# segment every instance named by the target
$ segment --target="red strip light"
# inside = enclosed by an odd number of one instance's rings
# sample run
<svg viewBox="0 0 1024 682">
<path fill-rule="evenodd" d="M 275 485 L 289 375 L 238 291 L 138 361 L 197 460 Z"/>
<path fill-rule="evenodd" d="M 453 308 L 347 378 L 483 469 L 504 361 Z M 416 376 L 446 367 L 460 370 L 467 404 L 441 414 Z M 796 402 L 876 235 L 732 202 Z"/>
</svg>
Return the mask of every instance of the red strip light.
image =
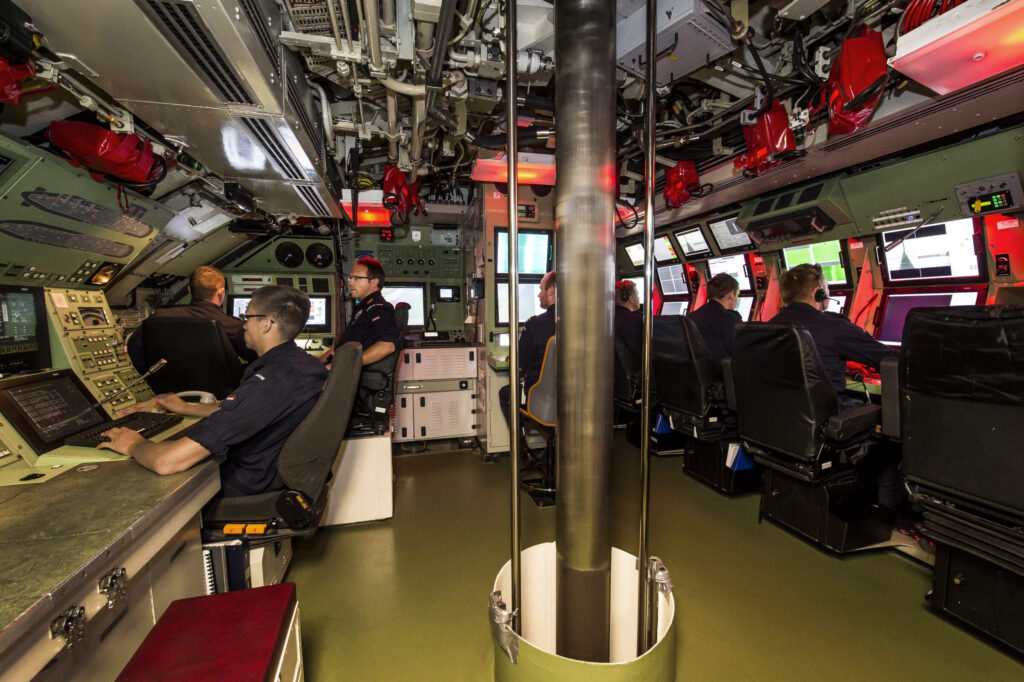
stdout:
<svg viewBox="0 0 1024 682">
<path fill-rule="evenodd" d="M 368 205 L 360 203 L 359 207 L 357 223 L 361 226 L 374 227 L 389 226 L 391 217 L 389 209 L 379 204 L 370 204 Z M 341 205 L 350 216 L 352 212 L 352 206 L 350 202 L 343 202 Z"/>
<path fill-rule="evenodd" d="M 524 185 L 541 185 L 554 186 L 556 177 L 554 163 L 548 164 L 522 161 L 517 164 L 517 184 Z M 506 183 L 508 178 L 507 171 L 507 161 L 503 158 L 500 159 L 481 159 L 476 161 L 471 177 L 475 181 L 483 182 Z"/>
</svg>

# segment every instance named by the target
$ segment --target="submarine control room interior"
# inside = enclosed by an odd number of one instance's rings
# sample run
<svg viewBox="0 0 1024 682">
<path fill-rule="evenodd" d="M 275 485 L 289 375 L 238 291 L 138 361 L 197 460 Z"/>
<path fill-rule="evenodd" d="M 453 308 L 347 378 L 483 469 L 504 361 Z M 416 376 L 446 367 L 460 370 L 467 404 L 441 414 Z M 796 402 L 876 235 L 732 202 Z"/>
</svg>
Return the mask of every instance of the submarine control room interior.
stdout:
<svg viewBox="0 0 1024 682">
<path fill-rule="evenodd" d="M 316 680 L 1021 680 L 1024 668 L 1024 0 L 0 0 L 0 681 L 241 679 Z"/>
</svg>

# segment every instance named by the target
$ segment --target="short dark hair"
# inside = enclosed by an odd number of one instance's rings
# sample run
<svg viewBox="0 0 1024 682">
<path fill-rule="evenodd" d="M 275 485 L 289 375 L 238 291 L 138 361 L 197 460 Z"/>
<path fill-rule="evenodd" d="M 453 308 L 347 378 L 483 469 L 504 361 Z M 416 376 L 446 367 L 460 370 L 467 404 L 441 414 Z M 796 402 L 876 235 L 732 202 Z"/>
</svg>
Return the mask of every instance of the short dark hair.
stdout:
<svg viewBox="0 0 1024 682">
<path fill-rule="evenodd" d="M 811 296 L 816 288 L 825 288 L 823 272 L 820 265 L 807 263 L 798 265 L 784 273 L 780 278 L 780 296 L 783 304 L 788 305 L 794 301 Z"/>
<path fill-rule="evenodd" d="M 214 297 L 219 289 L 225 287 L 226 280 L 221 271 L 215 267 L 203 265 L 196 268 L 192 274 L 189 281 L 189 287 L 192 299 L 208 301 Z"/>
<path fill-rule="evenodd" d="M 377 260 L 371 257 L 362 257 L 357 260 L 357 265 L 362 265 L 367 268 L 367 276 L 371 279 L 378 280 L 378 288 L 381 289 L 385 286 L 385 274 L 381 263 Z"/>
<path fill-rule="evenodd" d="M 291 286 L 279 285 L 272 285 L 263 287 L 255 291 L 250 302 L 250 306 L 254 305 L 261 313 L 272 317 L 279 327 L 282 334 L 290 340 L 294 340 L 306 323 L 310 312 L 310 301 L 307 294 Z"/>
<path fill-rule="evenodd" d="M 734 292 L 738 292 L 740 288 L 738 281 L 732 276 L 724 272 L 716 275 L 707 282 L 707 294 L 708 298 L 715 300 L 723 298 Z"/>
</svg>

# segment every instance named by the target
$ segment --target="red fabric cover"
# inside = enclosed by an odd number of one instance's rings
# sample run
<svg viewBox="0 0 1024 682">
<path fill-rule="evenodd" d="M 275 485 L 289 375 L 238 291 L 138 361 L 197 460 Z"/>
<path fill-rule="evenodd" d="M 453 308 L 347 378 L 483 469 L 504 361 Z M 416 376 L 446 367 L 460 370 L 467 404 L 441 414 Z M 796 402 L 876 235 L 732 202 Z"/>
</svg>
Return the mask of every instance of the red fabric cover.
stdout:
<svg viewBox="0 0 1024 682">
<path fill-rule="evenodd" d="M 219 680 L 236 682 L 272 680 L 276 661 L 282 650 L 296 598 L 294 582 L 179 600 L 171 604 L 118 677 L 117 682 L 182 682 Z"/>
<path fill-rule="evenodd" d="M 785 160 L 778 157 L 781 153 L 794 151 L 796 147 L 795 135 L 789 127 L 788 115 L 784 106 L 777 100 L 773 100 L 772 106 L 758 117 L 753 125 L 742 126 L 743 135 L 746 142 L 747 152 L 739 157 L 734 162 L 735 167 L 743 167 L 744 171 L 753 175 L 759 175 Z"/>
<path fill-rule="evenodd" d="M 20 81 L 35 74 L 34 64 L 30 61 L 24 64 L 11 64 L 5 59 L 0 56 L 0 103 L 5 102 L 20 104 L 20 100 L 23 93 L 21 88 Z M 49 86 L 33 92 L 44 92 L 50 90 L 54 86 Z"/>
<path fill-rule="evenodd" d="M 391 221 L 393 225 L 401 225 L 407 222 L 410 208 L 418 215 L 424 212 L 424 205 L 418 195 L 419 187 L 419 182 L 407 184 L 405 175 L 399 168 L 386 164 L 382 186 L 384 197 L 383 203 L 391 210 Z"/>
<path fill-rule="evenodd" d="M 65 151 L 73 164 L 84 166 L 96 175 L 106 174 L 131 182 L 144 183 L 156 178 L 160 172 L 160 167 L 155 161 L 151 143 L 143 140 L 137 135 L 123 135 L 90 123 L 75 121 L 53 121 L 47 131 L 47 137 L 51 143 Z"/>
<path fill-rule="evenodd" d="M 888 78 L 885 50 L 881 33 L 864 26 L 859 36 L 848 39 L 843 42 L 830 70 L 824 89 L 828 109 L 830 134 L 847 134 L 855 131 L 865 124 L 876 108 Z M 862 98 L 851 103 L 858 95 Z"/>
<path fill-rule="evenodd" d="M 700 185 L 698 173 L 693 162 L 684 160 L 678 162 L 676 166 L 666 171 L 665 182 L 663 190 L 663 196 L 667 206 L 674 208 L 684 205 L 691 197 L 691 193 L 700 192 Z"/>
</svg>

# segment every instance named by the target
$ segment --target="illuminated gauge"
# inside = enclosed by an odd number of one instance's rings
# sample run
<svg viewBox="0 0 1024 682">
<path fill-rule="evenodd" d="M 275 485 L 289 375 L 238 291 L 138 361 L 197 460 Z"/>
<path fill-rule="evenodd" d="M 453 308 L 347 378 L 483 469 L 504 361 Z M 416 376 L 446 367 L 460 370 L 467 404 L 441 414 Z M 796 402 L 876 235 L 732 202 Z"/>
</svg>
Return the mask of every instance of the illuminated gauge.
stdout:
<svg viewBox="0 0 1024 682">
<path fill-rule="evenodd" d="M 113 277 L 118 273 L 122 266 L 120 264 L 108 263 L 100 267 L 92 277 L 90 281 L 90 284 L 100 286 L 105 285 L 110 282 Z"/>
<path fill-rule="evenodd" d="M 283 266 L 289 268 L 296 268 L 303 264 L 303 251 L 297 244 L 290 242 L 282 242 L 277 247 L 275 251 L 275 257 L 278 263 Z"/>
<path fill-rule="evenodd" d="M 307 248 L 305 254 L 306 260 L 313 266 L 317 268 L 328 268 L 333 262 L 333 255 L 329 247 L 321 243 L 314 243 Z"/>
</svg>

